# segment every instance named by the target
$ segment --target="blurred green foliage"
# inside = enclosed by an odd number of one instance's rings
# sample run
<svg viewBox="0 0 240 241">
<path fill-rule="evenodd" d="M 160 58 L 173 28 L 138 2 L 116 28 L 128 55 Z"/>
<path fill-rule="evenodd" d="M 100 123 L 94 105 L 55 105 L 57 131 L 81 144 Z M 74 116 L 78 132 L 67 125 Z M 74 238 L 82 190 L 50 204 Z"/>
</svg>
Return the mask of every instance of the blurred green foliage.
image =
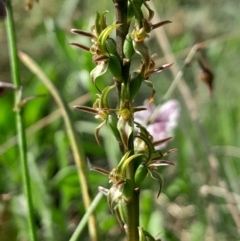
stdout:
<svg viewBox="0 0 240 241">
<path fill-rule="evenodd" d="M 180 122 L 173 139 L 167 148 L 178 148 L 180 151 L 168 157 L 176 166 L 161 169 L 165 182 L 163 193 L 156 199 L 158 188 L 150 179 L 144 185 L 145 189 L 141 194 L 141 224 L 151 233 L 162 240 L 186 240 L 197 241 L 202 240 L 235 241 L 240 240 L 240 161 L 240 116 L 239 97 L 240 93 L 239 82 L 240 70 L 239 65 L 240 45 L 239 16 L 240 0 L 225 1 L 221 0 L 184 1 L 170 0 L 168 1 L 155 1 L 157 12 L 161 19 L 170 19 L 173 23 L 164 27 L 177 63 L 182 66 L 190 49 L 195 43 L 205 41 L 208 61 L 215 76 L 213 96 L 209 99 L 207 88 L 199 79 L 199 67 L 196 61 L 186 68 L 183 76 L 197 104 L 199 119 L 193 123 L 182 97 L 176 89 L 171 97 L 180 100 L 182 107 Z M 112 21 L 114 14 L 112 1 L 106 0 L 96 1 L 56 0 L 48 1 L 42 0 L 29 11 L 24 11 L 24 1 L 14 1 L 13 5 L 19 49 L 33 57 L 55 84 L 67 102 L 71 101 L 87 93 L 91 96 L 87 106 L 93 103 L 96 94 L 89 76 L 93 65 L 90 54 L 68 45 L 71 41 L 89 45 L 88 40 L 69 33 L 71 28 L 80 28 L 88 31 L 94 22 L 95 11 L 110 10 L 107 16 L 108 24 Z M 40 131 L 32 131 L 28 136 L 28 154 L 35 208 L 40 240 L 68 240 L 84 213 L 79 184 L 62 118 L 58 118 L 50 124 L 42 127 Z M 17 148 L 13 141 L 9 141 L 15 134 L 15 119 L 13 111 L 13 96 L 9 89 L 0 99 L 0 194 L 7 194 L 0 197 L 0 241 L 26 240 L 26 220 L 25 204 L 22 192 Z M 83 146 L 89 161 L 89 166 L 93 165 L 108 169 L 116 165 L 119 155 L 116 143 L 106 128 L 101 129 L 102 147 L 97 146 L 92 130 L 99 124 L 91 115 L 73 110 L 75 125 L 83 141 Z M 24 111 L 24 117 L 27 128 L 53 112 L 57 107 L 43 84 L 21 63 L 21 74 L 24 97 L 40 94 L 46 94 L 45 98 L 38 98 L 28 103 Z M 110 213 L 104 198 L 96 211 L 102 240 L 123 240 L 123 235 L 114 216 Z M 11 81 L 7 40 L 4 22 L 0 21 L 0 81 Z M 168 70 L 154 77 L 157 94 L 154 102 L 159 103 L 175 77 Z M 88 171 L 94 196 L 98 192 L 98 186 L 107 186 L 107 179 L 99 174 Z M 148 41 L 153 53 L 158 53 L 159 62 L 166 63 L 161 49 L 154 37 Z M 144 99 L 150 96 L 150 89 L 142 88 L 141 95 L 136 98 L 136 105 L 141 105 Z M 103 81 L 109 81 L 107 75 L 98 79 L 99 87 Z M 87 230 L 79 240 L 89 240 Z"/>
</svg>

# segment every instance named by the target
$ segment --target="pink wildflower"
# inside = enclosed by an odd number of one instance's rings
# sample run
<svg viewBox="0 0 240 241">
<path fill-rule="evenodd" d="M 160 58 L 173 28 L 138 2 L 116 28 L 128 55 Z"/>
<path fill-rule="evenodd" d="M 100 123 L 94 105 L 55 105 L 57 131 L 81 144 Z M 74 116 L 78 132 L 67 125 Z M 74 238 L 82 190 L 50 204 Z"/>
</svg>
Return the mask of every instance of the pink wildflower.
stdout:
<svg viewBox="0 0 240 241">
<path fill-rule="evenodd" d="M 144 106 L 146 106 L 147 110 L 138 112 L 137 111 L 134 115 L 135 121 L 142 125 L 146 127 L 148 131 L 153 138 L 154 141 L 156 141 L 164 139 L 172 136 L 174 128 L 177 126 L 180 113 L 180 105 L 178 101 L 176 100 L 170 100 L 161 105 L 159 109 L 153 104 L 148 104 L 146 99 L 144 102 Z M 163 143 L 163 144 L 156 147 L 156 149 L 161 149 L 165 147 L 167 143 Z"/>
</svg>

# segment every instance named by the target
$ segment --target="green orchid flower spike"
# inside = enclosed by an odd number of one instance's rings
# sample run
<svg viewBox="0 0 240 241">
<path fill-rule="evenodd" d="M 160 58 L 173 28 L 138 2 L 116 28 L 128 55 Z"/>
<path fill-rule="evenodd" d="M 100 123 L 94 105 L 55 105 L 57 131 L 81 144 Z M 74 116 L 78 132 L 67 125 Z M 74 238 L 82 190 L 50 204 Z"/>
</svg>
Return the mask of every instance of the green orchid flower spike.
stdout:
<svg viewBox="0 0 240 241">
<path fill-rule="evenodd" d="M 157 197 L 160 195 L 163 185 L 163 181 L 159 169 L 163 166 L 168 166 L 173 165 L 173 162 L 163 159 L 170 153 L 177 150 L 172 149 L 164 153 L 157 147 L 169 141 L 171 137 L 163 138 L 159 140 L 155 140 L 149 133 L 147 128 L 134 120 L 134 113 L 145 110 L 145 107 L 135 107 L 134 102 L 138 95 L 143 83 L 152 89 L 148 102 L 153 102 L 156 91 L 154 85 L 150 79 L 153 74 L 159 73 L 172 66 L 172 62 L 157 67 L 154 60 L 156 54 L 151 54 L 146 42 L 152 31 L 172 22 L 168 20 L 153 24 L 152 21 L 154 13 L 147 0 L 113 0 L 116 13 L 116 19 L 112 24 L 107 24 L 106 18 L 108 11 L 100 12 L 96 13 L 95 23 L 92 27 L 90 32 L 74 29 L 71 32 L 91 39 L 92 45 L 88 47 L 78 43 L 71 44 L 91 53 L 93 61 L 96 65 L 90 74 L 90 78 L 93 84 L 98 91 L 97 98 L 92 107 L 80 106 L 74 106 L 76 109 L 94 114 L 96 119 L 102 121 L 95 130 L 96 141 L 100 144 L 99 130 L 105 125 L 108 125 L 118 144 L 121 155 L 119 159 L 118 165 L 110 170 L 105 170 L 98 167 L 93 167 L 92 170 L 96 171 L 106 176 L 109 180 L 110 188 L 99 187 L 99 191 L 103 193 L 107 198 L 107 202 L 110 209 L 116 215 L 121 227 L 125 230 L 128 241 L 150 241 L 155 240 L 150 234 L 139 225 L 139 204 L 140 192 L 147 175 L 158 182 L 159 186 Z M 97 81 L 98 77 L 104 75 L 108 70 L 111 75 L 111 84 L 101 89 L 98 88 Z M 116 91 L 116 95 L 117 105 L 113 107 L 109 105 L 109 95 L 110 91 Z M 138 56 L 137 61 L 132 65 L 133 58 Z M 111 33 L 115 31 L 115 35 Z"/>
</svg>

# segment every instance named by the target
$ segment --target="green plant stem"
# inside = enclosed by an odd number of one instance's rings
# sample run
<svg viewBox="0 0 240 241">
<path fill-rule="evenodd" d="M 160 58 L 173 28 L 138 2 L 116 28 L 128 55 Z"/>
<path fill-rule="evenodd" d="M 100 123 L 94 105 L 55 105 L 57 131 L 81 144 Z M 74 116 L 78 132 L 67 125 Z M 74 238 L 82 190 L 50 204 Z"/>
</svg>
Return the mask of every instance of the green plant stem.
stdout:
<svg viewBox="0 0 240 241">
<path fill-rule="evenodd" d="M 21 52 L 19 54 L 21 60 L 43 83 L 48 89 L 55 100 L 61 111 L 62 116 L 64 120 L 68 137 L 70 142 L 73 153 L 74 158 L 78 173 L 82 194 L 85 210 L 87 210 L 91 204 L 91 198 L 89 192 L 90 191 L 87 175 L 87 169 L 86 162 L 83 150 L 81 146 L 80 140 L 74 129 L 73 122 L 71 118 L 71 114 L 68 106 L 62 98 L 59 92 L 55 87 L 52 82 L 45 74 L 33 59 L 32 59 L 27 55 Z M 98 240 L 97 228 L 95 216 L 91 215 L 88 221 L 89 232 L 91 237 L 91 241 L 95 241 Z"/>
<path fill-rule="evenodd" d="M 11 69 L 13 81 L 15 87 L 20 90 L 16 91 L 15 92 L 14 96 L 15 100 L 16 118 L 18 137 L 21 166 L 22 177 L 23 181 L 23 186 L 26 199 L 27 203 L 27 217 L 29 228 L 29 236 L 30 240 L 35 241 L 37 240 L 36 230 L 34 222 L 34 212 L 32 200 L 31 191 L 29 172 L 27 160 L 27 148 L 24 124 L 23 121 L 23 112 L 22 108 L 16 108 L 19 104 L 19 96 L 21 96 L 21 89 L 20 91 L 21 84 L 19 66 L 17 51 L 15 31 L 11 1 L 7 0 L 6 2 L 7 14 L 7 28 L 9 43 L 9 48 L 11 63 Z"/>
<path fill-rule="evenodd" d="M 130 202 L 126 204 L 127 222 L 127 228 L 126 230 L 128 241 L 139 241 L 139 234 L 138 230 L 139 224 L 139 198 L 140 190 L 138 189 L 136 190 L 134 190 L 133 193 L 132 198 Z"/>
<path fill-rule="evenodd" d="M 117 51 L 121 59 L 122 65 L 122 72 L 123 78 L 125 81 L 125 83 L 128 79 L 130 64 L 131 63 L 125 64 L 123 63 L 124 55 L 123 51 L 123 47 L 124 41 L 128 32 L 129 27 L 127 21 L 127 13 L 128 1 L 126 0 L 114 0 L 115 9 L 116 21 L 117 23 L 121 23 L 121 24 L 116 30 L 116 37 Z M 116 84 L 118 92 L 119 97 L 120 97 L 121 89 L 121 84 L 118 82 L 116 82 Z"/>
<path fill-rule="evenodd" d="M 96 208 L 100 201 L 103 196 L 103 194 L 99 192 L 94 199 L 86 212 L 82 218 L 80 223 L 78 225 L 75 231 L 69 240 L 70 241 L 77 241 L 83 230 L 87 222 L 87 221 Z"/>
<path fill-rule="evenodd" d="M 121 26 L 117 28 L 116 32 L 116 36 L 117 50 L 123 64 L 122 68 L 123 80 L 125 85 L 129 79 L 129 73 L 130 63 L 124 64 L 123 44 L 127 35 L 129 27 L 127 21 L 127 10 L 128 0 L 115 0 L 114 3 L 115 4 L 116 20 L 117 23 L 121 23 Z M 139 241 L 139 235 L 138 231 L 139 223 L 139 190 L 133 190 L 131 198 L 126 204 L 125 209 L 126 207 L 127 223 L 126 232 L 128 241 Z M 126 171 L 126 175 L 128 179 L 130 179 L 134 184 L 134 164 L 132 161 L 128 166 Z M 132 109 L 132 103 L 128 100 L 120 100 L 120 105 L 123 104 L 128 103 L 130 109 Z M 133 139 L 129 147 L 130 150 L 133 150 Z M 122 90 L 120 86 L 116 86 L 120 94 Z M 121 108 L 123 106 L 120 106 L 120 110 Z"/>
<path fill-rule="evenodd" d="M 128 1 L 126 0 L 116 0 L 114 1 L 115 7 L 116 19 L 116 23 L 121 23 L 121 25 L 117 28 L 116 33 L 116 38 L 117 50 L 120 57 L 122 59 L 124 58 L 123 49 L 123 44 L 128 31 L 127 16 L 127 7 Z"/>
</svg>

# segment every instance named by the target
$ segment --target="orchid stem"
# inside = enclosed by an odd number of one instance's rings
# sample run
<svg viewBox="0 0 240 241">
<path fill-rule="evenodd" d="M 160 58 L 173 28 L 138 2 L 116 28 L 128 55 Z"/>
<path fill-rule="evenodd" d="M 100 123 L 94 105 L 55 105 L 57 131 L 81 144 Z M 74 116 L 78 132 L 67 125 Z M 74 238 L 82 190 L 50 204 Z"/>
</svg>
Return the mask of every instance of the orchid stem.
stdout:
<svg viewBox="0 0 240 241">
<path fill-rule="evenodd" d="M 126 81 L 128 78 L 129 73 L 130 63 L 126 64 L 123 63 L 124 55 L 123 51 L 123 47 L 124 41 L 128 32 L 129 27 L 127 21 L 127 11 L 128 1 L 126 0 L 115 0 L 114 2 L 115 8 L 116 22 L 121 24 L 116 30 L 116 37 L 117 51 L 121 59 L 122 63 L 122 69 L 123 79 Z M 116 84 L 118 92 L 119 97 L 120 97 L 121 89 L 121 84 L 118 82 L 116 82 Z"/>
<path fill-rule="evenodd" d="M 124 83 L 127 83 L 129 76 L 130 61 L 127 65 L 123 63 L 124 56 L 123 51 L 123 44 L 127 35 L 129 27 L 127 22 L 127 18 L 128 0 L 115 0 L 114 3 L 115 4 L 116 20 L 117 23 L 121 23 L 120 27 L 117 28 L 116 33 L 117 50 L 122 62 L 122 67 L 123 79 Z M 130 200 L 126 202 L 126 209 L 127 221 L 125 229 L 126 231 L 128 241 L 139 241 L 138 226 L 139 228 L 139 190 L 132 190 L 132 196 Z M 132 161 L 128 166 L 126 172 L 126 177 L 134 183 L 134 165 Z M 120 107 L 124 103 L 130 101 L 121 99 L 119 103 Z M 122 90 L 120 85 L 116 86 L 120 94 Z M 133 149 L 133 142 L 131 148 L 128 149 Z M 129 105 L 133 105 L 130 102 Z"/>
</svg>

